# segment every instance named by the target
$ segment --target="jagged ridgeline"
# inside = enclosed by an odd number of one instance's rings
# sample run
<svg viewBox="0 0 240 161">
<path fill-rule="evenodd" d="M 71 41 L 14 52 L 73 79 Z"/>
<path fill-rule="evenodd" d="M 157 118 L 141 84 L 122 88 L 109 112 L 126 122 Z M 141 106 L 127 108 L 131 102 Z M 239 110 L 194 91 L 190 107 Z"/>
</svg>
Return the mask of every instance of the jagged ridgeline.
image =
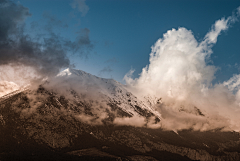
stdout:
<svg viewBox="0 0 240 161">
<path fill-rule="evenodd" d="M 204 132 L 189 130 L 178 131 L 178 133 L 171 131 L 165 131 L 160 128 L 150 128 L 149 125 L 156 125 L 161 124 L 161 116 L 158 112 L 154 110 L 154 100 L 149 103 L 142 101 L 130 92 L 121 84 L 115 80 L 96 77 L 79 70 L 67 69 L 58 75 L 55 80 L 49 81 L 44 83 L 37 88 L 33 89 L 26 87 L 15 91 L 0 98 L 0 160 L 240 160 L 240 135 L 236 132 L 223 132 L 219 129 Z M 196 106 L 194 115 L 206 116 Z M 181 107 L 179 111 L 183 112 L 187 112 L 187 110 Z M 161 99 L 156 99 L 156 103 L 160 104 Z"/>
</svg>

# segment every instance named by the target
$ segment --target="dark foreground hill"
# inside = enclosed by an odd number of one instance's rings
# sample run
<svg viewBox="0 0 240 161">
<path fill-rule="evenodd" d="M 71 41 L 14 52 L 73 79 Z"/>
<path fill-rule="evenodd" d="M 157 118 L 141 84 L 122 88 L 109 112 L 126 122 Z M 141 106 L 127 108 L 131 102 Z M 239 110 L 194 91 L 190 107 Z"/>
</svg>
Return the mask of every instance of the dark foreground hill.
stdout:
<svg viewBox="0 0 240 161">
<path fill-rule="evenodd" d="M 113 124 L 114 117 L 132 117 L 113 104 L 109 104 L 111 111 L 108 111 L 109 115 L 106 119 L 101 120 L 103 124 L 89 124 L 77 118 L 75 114 L 82 114 L 92 116 L 91 110 L 92 106 L 88 102 L 80 101 L 76 104 L 72 104 L 63 96 L 58 95 L 48 91 L 41 86 L 37 90 L 18 93 L 0 101 L 0 160 L 120 160 L 136 160 L 140 161 L 151 160 L 208 160 L 230 160 L 235 161 L 240 160 L 240 137 L 239 133 L 233 132 L 222 132 L 218 130 L 203 132 L 188 130 L 178 132 L 178 134 L 172 131 L 164 131 L 160 129 L 151 129 L 143 127 L 121 126 Z M 40 102 L 32 102 L 30 99 L 38 94 L 44 95 Z M 114 111 L 115 115 L 110 113 Z"/>
</svg>

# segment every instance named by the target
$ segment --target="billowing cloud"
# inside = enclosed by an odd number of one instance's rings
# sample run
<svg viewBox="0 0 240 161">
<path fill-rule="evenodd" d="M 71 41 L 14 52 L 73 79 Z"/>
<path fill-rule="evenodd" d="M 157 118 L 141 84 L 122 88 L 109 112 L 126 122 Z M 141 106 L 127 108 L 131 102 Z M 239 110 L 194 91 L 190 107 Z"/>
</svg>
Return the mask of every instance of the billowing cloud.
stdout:
<svg viewBox="0 0 240 161">
<path fill-rule="evenodd" d="M 84 17 L 87 13 L 89 9 L 90 8 L 86 5 L 85 0 L 72 0 L 74 1 L 70 4 L 72 8 L 75 8 L 73 9 L 77 8 L 79 11 L 80 12 L 82 13 L 82 17 Z"/>
<path fill-rule="evenodd" d="M 129 71 L 129 73 L 125 75 L 125 80 L 129 89 L 135 94 L 139 96 L 149 95 L 153 97 L 163 98 L 163 105 L 155 107 L 160 111 L 161 114 L 169 116 L 162 120 L 162 127 L 167 129 L 171 128 L 177 130 L 189 128 L 192 128 L 196 130 L 205 130 L 218 127 L 219 128 L 227 127 L 236 130 L 240 130 L 238 114 L 240 114 L 238 103 L 239 103 L 239 75 L 234 76 L 234 77 L 222 84 L 217 84 L 213 87 L 212 84 L 217 67 L 208 64 L 208 62 L 212 53 L 212 47 L 217 41 L 218 36 L 227 29 L 238 19 L 240 7 L 230 17 L 217 20 L 201 42 L 198 42 L 191 31 L 181 27 L 177 29 L 173 29 L 168 31 L 152 46 L 152 50 L 150 54 L 149 65 L 143 68 L 139 78 L 133 79 L 131 77 L 133 70 Z M 202 116 L 193 116 L 191 113 L 196 108 L 207 114 L 204 119 Z M 213 118 L 221 118 L 219 122 L 215 122 Z M 179 113 L 182 107 L 185 114 Z M 177 124 L 171 124 L 171 122 L 177 122 Z M 237 93 L 232 92 L 234 89 Z"/>
<path fill-rule="evenodd" d="M 207 55 L 194 37 L 191 31 L 184 28 L 179 28 L 178 30 L 174 29 L 170 30 L 165 34 L 164 33 L 163 39 L 159 39 L 152 48 L 152 51 L 150 55 L 150 64 L 142 70 L 140 77 L 134 80 L 128 77 L 125 77 L 127 83 L 137 87 L 139 89 L 146 92 L 157 96 L 161 96 L 166 95 L 169 97 L 175 98 L 179 100 L 183 100 L 189 96 L 189 91 L 194 90 L 198 91 L 206 85 L 209 85 L 213 79 L 216 68 L 212 66 L 206 64 L 205 60 Z"/>
</svg>

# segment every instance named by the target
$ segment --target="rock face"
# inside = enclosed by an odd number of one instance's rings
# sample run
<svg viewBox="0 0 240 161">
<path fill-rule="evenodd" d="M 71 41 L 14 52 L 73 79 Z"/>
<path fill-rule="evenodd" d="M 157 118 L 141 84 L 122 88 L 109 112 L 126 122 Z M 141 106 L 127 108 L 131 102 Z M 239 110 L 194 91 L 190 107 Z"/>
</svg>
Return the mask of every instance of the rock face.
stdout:
<svg viewBox="0 0 240 161">
<path fill-rule="evenodd" d="M 57 84 L 47 83 L 34 90 L 26 89 L 15 92 L 0 100 L 0 160 L 12 160 L 16 159 L 29 160 L 130 160 L 204 160 L 240 160 L 240 137 L 239 133 L 233 132 L 221 132 L 221 130 L 202 132 L 187 130 L 176 133 L 172 131 L 164 131 L 160 129 L 151 129 L 146 127 L 122 126 L 114 124 L 114 118 L 131 118 L 135 116 L 142 116 L 147 122 L 149 118 L 154 117 L 161 122 L 158 114 L 152 109 L 136 98 L 124 88 L 124 86 L 113 80 L 99 78 L 80 71 L 73 71 L 67 70 L 57 77 L 61 78 Z M 76 80 L 72 72 L 77 72 L 74 75 L 83 75 L 76 82 L 86 81 L 81 88 L 70 86 L 62 90 L 69 82 L 74 85 Z M 95 95 L 90 95 L 87 91 L 95 90 Z"/>
</svg>

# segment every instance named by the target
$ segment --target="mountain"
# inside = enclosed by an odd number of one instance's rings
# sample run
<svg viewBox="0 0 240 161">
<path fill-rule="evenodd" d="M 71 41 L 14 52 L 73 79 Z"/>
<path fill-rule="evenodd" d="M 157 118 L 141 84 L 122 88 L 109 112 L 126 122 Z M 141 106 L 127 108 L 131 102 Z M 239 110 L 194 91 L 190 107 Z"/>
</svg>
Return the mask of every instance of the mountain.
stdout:
<svg viewBox="0 0 240 161">
<path fill-rule="evenodd" d="M 232 131 L 224 132 L 219 129 L 204 132 L 189 130 L 178 131 L 178 133 L 171 131 L 166 131 L 160 128 L 149 128 L 149 121 L 153 125 L 161 124 L 161 114 L 154 110 L 154 104 L 161 103 L 161 99 L 146 97 L 145 101 L 138 98 L 128 91 L 126 87 L 113 79 L 108 79 L 100 78 L 79 70 L 67 69 L 60 73 L 54 78 L 47 80 L 36 88 L 29 86 L 16 90 L 0 98 L 0 160 L 119 160 L 144 160 L 218 160 L 240 160 L 240 137 L 239 133 Z M 197 115 L 202 114 L 196 107 Z"/>
<path fill-rule="evenodd" d="M 104 100 L 105 101 L 111 106 L 116 106 L 123 111 L 131 116 L 136 115 L 146 116 L 147 115 L 154 115 L 158 118 L 160 119 L 160 114 L 156 111 L 152 109 L 153 105 L 149 106 L 146 102 L 144 102 L 139 99 L 126 89 L 126 87 L 122 84 L 112 79 L 108 79 L 97 77 L 95 76 L 80 70 L 70 69 L 68 68 L 57 75 L 58 79 L 61 83 L 66 82 L 72 87 L 74 87 L 74 90 L 78 90 L 81 91 L 77 93 L 96 93 L 101 97 L 100 100 Z"/>
</svg>

